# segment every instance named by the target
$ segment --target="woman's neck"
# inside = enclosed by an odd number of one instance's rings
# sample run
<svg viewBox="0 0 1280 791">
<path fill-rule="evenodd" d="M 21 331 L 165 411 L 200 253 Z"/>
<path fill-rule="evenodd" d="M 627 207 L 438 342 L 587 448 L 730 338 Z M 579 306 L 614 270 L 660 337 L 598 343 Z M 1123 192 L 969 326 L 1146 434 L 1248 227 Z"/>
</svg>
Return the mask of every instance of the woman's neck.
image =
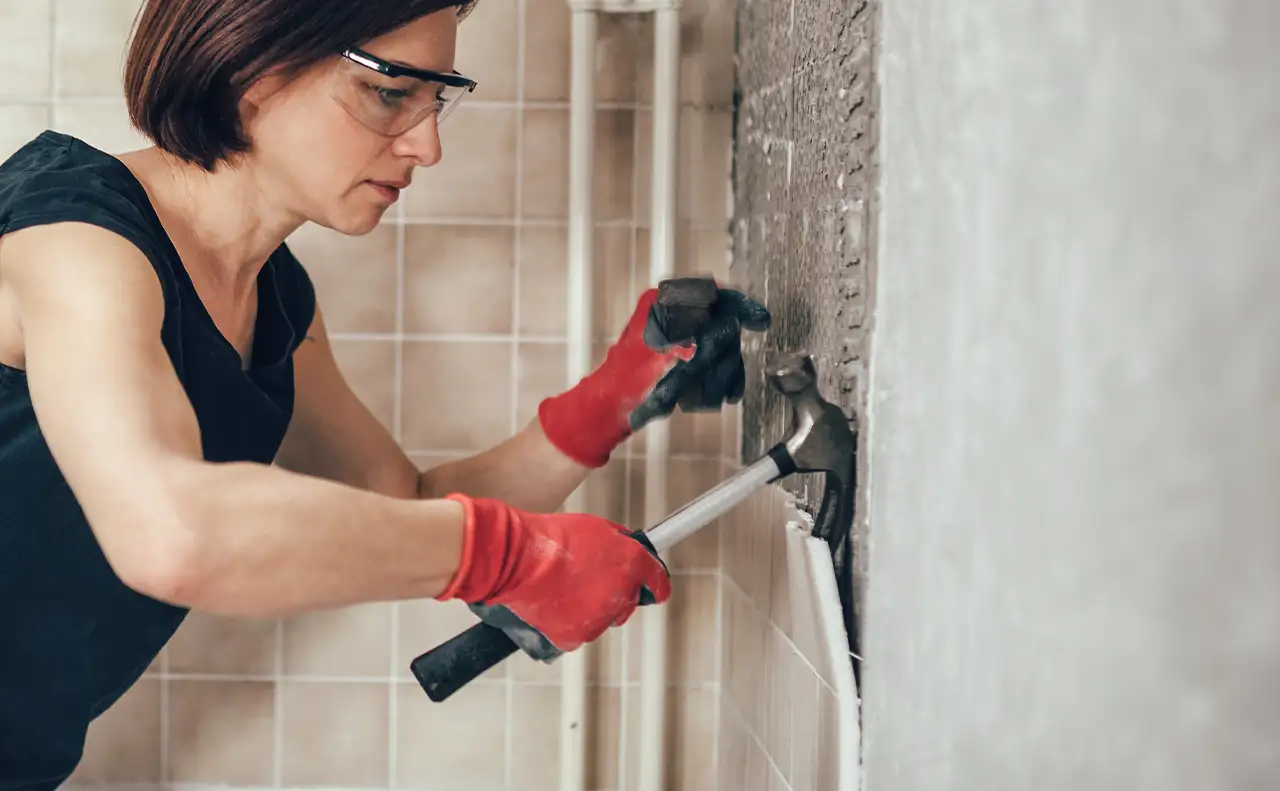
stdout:
<svg viewBox="0 0 1280 791">
<path fill-rule="evenodd" d="M 213 173 L 204 172 L 195 166 L 180 162 L 154 147 L 119 156 L 143 185 L 163 224 L 188 269 L 231 298 L 250 293 L 262 267 L 270 256 L 304 221 L 271 199 L 268 188 L 257 179 L 252 169 L 221 166 Z"/>
</svg>

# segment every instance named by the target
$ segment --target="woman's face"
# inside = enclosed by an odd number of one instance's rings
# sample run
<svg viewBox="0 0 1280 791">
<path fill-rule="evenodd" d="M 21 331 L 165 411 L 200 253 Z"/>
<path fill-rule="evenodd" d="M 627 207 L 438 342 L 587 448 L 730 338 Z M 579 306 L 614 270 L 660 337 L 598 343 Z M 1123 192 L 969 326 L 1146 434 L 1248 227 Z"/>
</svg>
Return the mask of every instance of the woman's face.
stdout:
<svg viewBox="0 0 1280 791">
<path fill-rule="evenodd" d="M 413 177 L 415 168 L 432 166 L 441 160 L 442 152 L 435 113 L 426 111 L 410 129 L 393 135 L 373 129 L 352 112 L 351 86 L 357 84 L 371 93 L 374 102 L 392 100 L 385 91 L 388 80 L 369 69 L 369 85 L 361 81 L 363 67 L 340 57 L 321 63 L 282 85 L 266 78 L 246 96 L 245 121 L 254 148 L 248 159 L 267 198 L 304 219 L 346 234 L 359 235 L 373 230 Z M 456 10 L 448 7 L 361 46 L 361 50 L 381 60 L 417 69 L 448 73 L 454 68 L 457 28 Z M 404 86 L 407 77 L 395 82 Z"/>
</svg>

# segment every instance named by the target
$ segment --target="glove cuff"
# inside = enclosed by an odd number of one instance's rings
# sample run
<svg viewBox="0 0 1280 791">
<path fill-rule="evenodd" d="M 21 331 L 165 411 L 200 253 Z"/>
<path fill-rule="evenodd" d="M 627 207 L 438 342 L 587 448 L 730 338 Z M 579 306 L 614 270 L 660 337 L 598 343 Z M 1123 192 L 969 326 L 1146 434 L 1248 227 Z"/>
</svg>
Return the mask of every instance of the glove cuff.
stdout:
<svg viewBox="0 0 1280 791">
<path fill-rule="evenodd" d="M 452 493 L 443 498 L 462 504 L 465 514 L 462 556 L 454 577 L 436 599 L 440 601 L 456 599 L 469 603 L 482 602 L 501 591 L 508 581 L 515 566 L 516 550 L 521 534 L 522 524 L 517 513 L 505 504 L 495 500 L 472 498 L 459 493 Z"/>
<path fill-rule="evenodd" d="M 647 343 L 646 334 L 657 293 L 656 289 L 649 289 L 642 296 L 626 328 L 610 348 L 600 366 L 566 392 L 548 398 L 539 403 L 538 416 L 542 430 L 552 444 L 565 455 L 584 467 L 595 469 L 606 465 L 614 449 L 634 432 L 631 422 L 633 412 L 647 399 L 663 376 L 677 363 L 691 358 L 695 350 L 691 344 L 669 345 L 657 350 Z"/>
<path fill-rule="evenodd" d="M 565 393 L 544 399 L 538 406 L 538 419 L 543 432 L 549 442 L 563 454 L 580 465 L 589 469 L 597 469 L 607 464 L 614 449 L 626 439 L 631 433 L 625 414 L 619 414 L 617 401 L 609 402 L 590 376 Z"/>
</svg>

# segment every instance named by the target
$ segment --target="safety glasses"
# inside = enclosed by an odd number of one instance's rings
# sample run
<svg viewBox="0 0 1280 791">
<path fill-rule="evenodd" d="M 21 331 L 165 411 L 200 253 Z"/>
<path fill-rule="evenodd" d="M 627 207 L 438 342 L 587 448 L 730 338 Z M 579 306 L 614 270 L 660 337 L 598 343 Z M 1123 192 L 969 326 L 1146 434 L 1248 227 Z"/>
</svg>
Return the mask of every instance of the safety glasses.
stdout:
<svg viewBox="0 0 1280 791">
<path fill-rule="evenodd" d="M 332 98 L 359 122 L 377 133 L 388 136 L 397 136 L 414 127 L 432 113 L 436 114 L 438 124 L 470 93 L 475 90 L 477 83 L 456 73 L 444 73 L 410 68 L 383 60 L 361 50 L 352 48 L 344 51 L 333 72 L 330 89 Z"/>
</svg>

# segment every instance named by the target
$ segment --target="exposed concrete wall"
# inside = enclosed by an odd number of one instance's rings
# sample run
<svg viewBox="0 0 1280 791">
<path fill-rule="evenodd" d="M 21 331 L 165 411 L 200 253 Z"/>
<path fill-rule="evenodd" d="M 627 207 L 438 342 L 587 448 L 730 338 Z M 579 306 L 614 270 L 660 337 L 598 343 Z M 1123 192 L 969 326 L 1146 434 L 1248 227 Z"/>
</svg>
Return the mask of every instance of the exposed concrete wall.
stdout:
<svg viewBox="0 0 1280 791">
<path fill-rule="evenodd" d="M 876 5 L 865 0 L 743 0 L 739 10 L 738 75 L 739 102 L 736 123 L 733 280 L 767 301 L 776 324 L 764 338 L 749 338 L 748 373 L 751 381 L 743 407 L 742 461 L 754 461 L 788 432 L 789 410 L 764 383 L 762 366 L 770 350 L 806 350 L 814 354 L 824 397 L 842 406 L 856 428 L 865 422 L 867 341 L 874 269 L 875 99 L 873 48 Z M 784 484 L 812 509 L 821 500 L 821 476 L 796 476 Z M 864 589 L 866 520 L 859 518 L 853 548 L 857 588 Z"/>
<path fill-rule="evenodd" d="M 1090 0 L 1055 4 L 998 0 L 891 0 L 884 4 L 880 152 L 884 179 L 871 408 L 871 581 L 864 642 L 866 791 L 1174 789 L 1264 789 L 1280 783 L 1280 283 L 1280 46 L 1280 6 L 1256 1 Z"/>
</svg>

